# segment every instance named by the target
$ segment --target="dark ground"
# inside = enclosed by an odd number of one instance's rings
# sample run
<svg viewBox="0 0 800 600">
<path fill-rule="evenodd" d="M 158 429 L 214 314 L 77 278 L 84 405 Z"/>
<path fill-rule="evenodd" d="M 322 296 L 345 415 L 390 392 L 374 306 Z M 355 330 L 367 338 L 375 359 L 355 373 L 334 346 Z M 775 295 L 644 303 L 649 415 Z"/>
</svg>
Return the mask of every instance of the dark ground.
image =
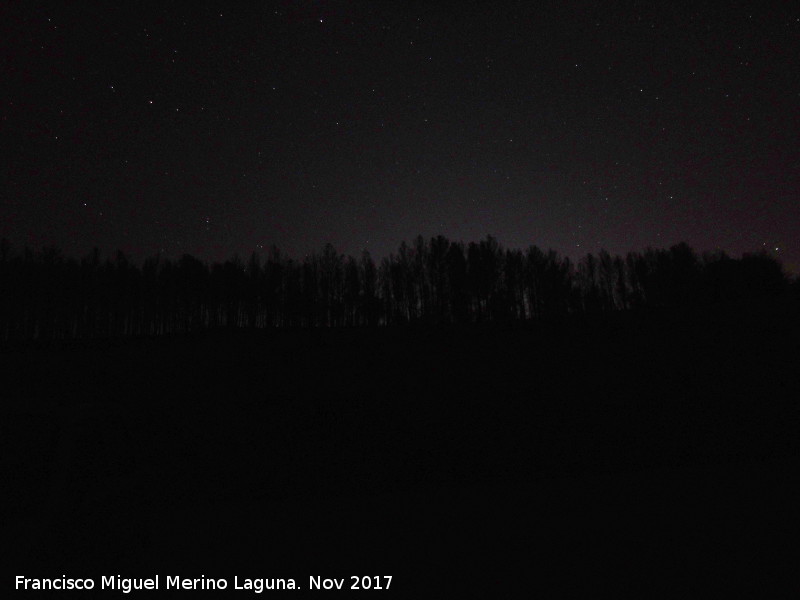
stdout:
<svg viewBox="0 0 800 600">
<path fill-rule="evenodd" d="M 30 576 L 134 576 L 293 577 L 305 588 L 309 576 L 392 575 L 394 594 L 420 598 L 425 588 L 446 597 L 482 592 L 495 595 L 522 588 L 554 598 L 636 589 L 690 594 L 696 584 L 713 588 L 735 586 L 756 596 L 783 578 L 796 579 L 798 483 L 800 311 L 795 301 L 785 300 L 696 312 L 655 311 L 518 327 L 210 332 L 186 337 L 15 346 L 2 349 L 4 494 L 11 499 L 2 560 L 12 573 Z"/>
</svg>

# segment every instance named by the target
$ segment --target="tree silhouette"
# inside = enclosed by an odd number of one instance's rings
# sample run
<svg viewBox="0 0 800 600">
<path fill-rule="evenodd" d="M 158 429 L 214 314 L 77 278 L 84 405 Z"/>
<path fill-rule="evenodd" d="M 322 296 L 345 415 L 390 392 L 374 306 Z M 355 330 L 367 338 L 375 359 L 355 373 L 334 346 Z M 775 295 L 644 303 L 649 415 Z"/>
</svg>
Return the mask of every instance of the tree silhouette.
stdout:
<svg viewBox="0 0 800 600">
<path fill-rule="evenodd" d="M 177 262 L 158 256 L 147 258 L 139 268 L 121 252 L 104 261 L 96 248 L 80 261 L 65 257 L 54 247 L 16 253 L 7 241 L 0 242 L 0 334 L 4 340 L 49 340 L 187 333 L 216 327 L 323 327 L 500 322 L 519 322 L 562 315 L 650 308 L 685 307 L 744 300 L 798 290 L 775 258 L 761 251 L 734 259 L 720 251 L 700 257 L 686 244 L 613 256 L 605 250 L 582 257 L 575 268 L 567 257 L 531 246 L 525 251 L 505 249 L 492 237 L 465 245 L 440 236 L 427 240 L 418 235 L 411 246 L 404 242 L 377 267 L 366 250 L 359 259 L 339 254 L 331 244 L 297 262 L 271 247 L 265 260 L 254 251 L 245 264 L 239 257 L 211 266 L 185 253 Z"/>
</svg>

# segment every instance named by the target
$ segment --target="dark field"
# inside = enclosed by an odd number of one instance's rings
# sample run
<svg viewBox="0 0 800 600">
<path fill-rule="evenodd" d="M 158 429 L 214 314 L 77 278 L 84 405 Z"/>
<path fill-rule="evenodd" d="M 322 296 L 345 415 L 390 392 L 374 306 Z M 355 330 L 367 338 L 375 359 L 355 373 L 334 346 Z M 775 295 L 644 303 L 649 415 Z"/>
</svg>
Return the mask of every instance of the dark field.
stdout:
<svg viewBox="0 0 800 600">
<path fill-rule="evenodd" d="M 688 592 L 697 581 L 713 587 L 737 583 L 754 592 L 796 571 L 796 562 L 785 548 L 797 548 L 798 426 L 800 315 L 796 301 L 788 300 L 688 313 L 666 312 L 629 313 L 519 327 L 265 331 L 220 331 L 184 337 L 8 346 L 2 353 L 4 495 L 11 500 L 2 559 L 15 575 L 90 577 L 119 573 L 126 576 L 293 577 L 305 588 L 310 576 L 393 575 L 392 591 L 418 597 L 427 588 L 448 597 L 467 592 L 498 594 L 517 589 L 580 597 L 601 589 Z"/>
</svg>

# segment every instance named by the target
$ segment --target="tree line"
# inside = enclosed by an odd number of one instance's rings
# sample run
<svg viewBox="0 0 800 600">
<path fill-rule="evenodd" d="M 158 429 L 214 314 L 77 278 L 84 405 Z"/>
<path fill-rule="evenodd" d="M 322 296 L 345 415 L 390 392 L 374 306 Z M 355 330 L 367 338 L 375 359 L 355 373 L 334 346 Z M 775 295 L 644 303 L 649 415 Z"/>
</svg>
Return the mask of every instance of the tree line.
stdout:
<svg viewBox="0 0 800 600">
<path fill-rule="evenodd" d="M 136 266 L 121 252 L 104 260 L 97 249 L 82 259 L 66 258 L 57 248 L 15 251 L 5 239 L 0 242 L 0 339 L 73 339 L 182 333 L 211 328 L 340 327 L 530 321 L 556 315 L 597 313 L 642 308 L 693 306 L 783 292 L 792 284 L 778 260 L 762 251 L 733 258 L 720 251 L 700 256 L 684 242 L 665 249 L 651 249 L 614 256 L 603 250 L 574 262 L 554 251 L 531 246 L 525 250 L 503 248 L 492 236 L 466 244 L 438 236 L 428 240 L 419 235 L 410 245 L 403 241 L 396 252 L 376 263 L 366 250 L 358 257 L 340 255 L 331 244 L 299 261 L 272 247 L 264 257 L 254 252 L 246 261 L 237 256 L 223 263 L 207 264 L 188 254 L 175 261 L 157 255 Z"/>
</svg>

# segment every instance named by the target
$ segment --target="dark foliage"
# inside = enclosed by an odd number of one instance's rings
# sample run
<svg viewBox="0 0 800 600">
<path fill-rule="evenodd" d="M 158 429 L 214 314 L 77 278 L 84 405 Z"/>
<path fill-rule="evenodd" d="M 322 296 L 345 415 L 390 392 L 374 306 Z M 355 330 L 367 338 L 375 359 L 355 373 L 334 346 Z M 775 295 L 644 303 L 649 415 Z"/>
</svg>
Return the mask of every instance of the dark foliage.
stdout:
<svg viewBox="0 0 800 600">
<path fill-rule="evenodd" d="M 546 597 L 595 593 L 598 571 L 616 579 L 621 590 L 688 589 L 677 576 L 654 580 L 647 567 L 686 564 L 685 578 L 722 581 L 709 558 L 738 571 L 737 587 L 763 593 L 755 555 L 770 572 L 793 573 L 790 555 L 798 497 L 798 354 L 800 289 L 769 256 L 698 256 L 685 245 L 616 257 L 600 252 L 573 264 L 552 252 L 503 250 L 492 238 L 468 245 L 419 238 L 376 266 L 368 255 L 341 258 L 331 247 L 298 263 L 276 251 L 211 267 L 187 255 L 178 261 L 153 258 L 137 268 L 121 255 L 102 261 L 97 252 L 78 262 L 51 250 L 17 253 L 2 245 L 2 334 L 7 338 L 99 338 L 51 343 L 0 343 L 3 408 L 0 472 L 7 490 L 6 562 L 15 573 L 186 573 L 294 575 L 305 585 L 307 574 L 387 573 L 406 596 L 513 595 L 520 588 Z M 400 323 L 467 323 L 448 327 L 377 327 Z"/>
<path fill-rule="evenodd" d="M 221 264 L 209 265 L 187 254 L 177 261 L 156 257 L 147 259 L 141 267 L 131 264 L 123 253 L 102 261 L 98 249 L 81 260 L 66 258 L 55 248 L 15 253 L 4 239 L 0 256 L 0 339 L 74 339 L 183 333 L 210 328 L 341 327 L 411 324 L 495 323 L 527 321 L 546 317 L 647 308 L 684 307 L 743 300 L 784 291 L 791 285 L 779 262 L 767 254 L 748 254 L 737 260 L 720 253 L 699 257 L 687 244 L 612 257 L 606 250 L 584 256 L 577 264 L 551 250 L 546 252 L 533 245 L 525 251 L 505 249 L 492 237 L 465 245 L 439 236 L 427 241 L 420 236 L 377 264 L 366 251 L 359 259 L 339 254 L 331 245 L 297 262 L 273 247 L 264 260 L 255 253 L 245 262 L 236 257 Z"/>
</svg>

